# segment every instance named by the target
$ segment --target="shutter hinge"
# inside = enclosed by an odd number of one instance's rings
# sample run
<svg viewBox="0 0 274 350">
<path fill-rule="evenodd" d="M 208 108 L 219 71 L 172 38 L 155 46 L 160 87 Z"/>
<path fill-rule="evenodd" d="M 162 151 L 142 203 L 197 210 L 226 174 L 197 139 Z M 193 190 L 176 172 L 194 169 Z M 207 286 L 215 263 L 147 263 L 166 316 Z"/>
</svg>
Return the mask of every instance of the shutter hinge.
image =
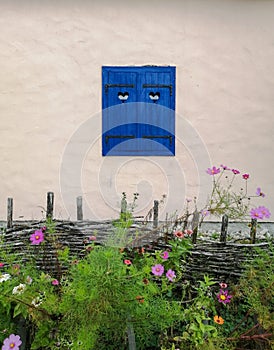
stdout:
<svg viewBox="0 0 274 350">
<path fill-rule="evenodd" d="M 169 143 L 171 147 L 172 143 L 172 135 L 167 135 L 163 136 L 159 135 L 146 135 L 142 136 L 142 138 L 147 139 L 161 139 L 159 138 L 169 139 Z"/>
<path fill-rule="evenodd" d="M 105 91 L 106 95 L 108 93 L 108 89 L 111 88 L 115 87 L 124 88 L 134 88 L 134 84 L 105 84 Z"/>
<path fill-rule="evenodd" d="M 143 84 L 143 88 L 169 88 L 170 92 L 170 96 L 172 96 L 173 89 L 171 83 L 170 85 L 160 84 Z"/>
<path fill-rule="evenodd" d="M 119 139 L 131 139 L 135 138 L 135 135 L 107 135 L 106 134 L 105 139 L 107 145 L 110 138 Z"/>
</svg>

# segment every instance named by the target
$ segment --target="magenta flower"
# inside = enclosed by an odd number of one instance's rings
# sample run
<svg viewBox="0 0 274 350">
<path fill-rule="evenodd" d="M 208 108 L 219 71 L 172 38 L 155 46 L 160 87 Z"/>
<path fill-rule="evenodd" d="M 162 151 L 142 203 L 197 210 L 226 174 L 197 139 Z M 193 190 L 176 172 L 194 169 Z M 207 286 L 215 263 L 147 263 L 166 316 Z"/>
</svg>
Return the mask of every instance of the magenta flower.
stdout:
<svg viewBox="0 0 274 350">
<path fill-rule="evenodd" d="M 263 206 L 259 206 L 257 209 L 259 210 L 264 218 L 270 218 L 271 214 L 268 208 L 267 208 Z"/>
<path fill-rule="evenodd" d="M 258 206 L 257 208 L 255 208 L 251 209 L 250 213 L 249 213 L 251 218 L 254 219 L 263 219 L 263 215 L 260 209 L 259 208 Z"/>
<path fill-rule="evenodd" d="M 221 288 L 222 289 L 223 289 L 227 288 L 227 284 L 223 282 L 219 283 L 219 284 Z"/>
<path fill-rule="evenodd" d="M 164 266 L 160 264 L 155 264 L 157 265 L 152 266 L 152 273 L 157 276 L 162 276 L 162 275 L 164 272 Z"/>
<path fill-rule="evenodd" d="M 265 195 L 263 192 L 262 192 L 260 187 L 258 187 L 256 191 L 256 195 L 259 196 L 263 197 L 264 199 Z"/>
<path fill-rule="evenodd" d="M 225 290 L 221 289 L 219 293 L 217 295 L 218 301 L 221 303 L 226 304 L 231 302 L 232 295 L 230 295 L 228 294 L 228 290 Z"/>
<path fill-rule="evenodd" d="M 22 343 L 22 342 L 19 335 L 16 335 L 12 334 L 7 338 L 5 339 L 3 343 L 2 350 L 19 350 L 19 348 Z"/>
<path fill-rule="evenodd" d="M 46 228 L 48 227 L 44 226 L 41 228 L 42 232 L 44 232 L 48 229 Z"/>
<path fill-rule="evenodd" d="M 210 175 L 214 175 L 220 173 L 220 168 L 216 168 L 214 165 L 212 168 L 208 168 L 206 172 Z"/>
<path fill-rule="evenodd" d="M 133 264 L 132 263 L 130 260 L 126 259 L 124 260 L 124 264 L 129 265 Z"/>
<path fill-rule="evenodd" d="M 240 171 L 236 169 L 232 169 L 233 174 L 235 175 L 240 174 Z"/>
<path fill-rule="evenodd" d="M 176 277 L 175 272 L 173 270 L 169 269 L 166 274 L 166 278 L 167 277 L 169 281 L 173 282 Z"/>
<path fill-rule="evenodd" d="M 246 180 L 249 178 L 249 174 L 246 173 L 242 175 L 242 178 Z"/>
<path fill-rule="evenodd" d="M 36 230 L 30 237 L 31 244 L 35 245 L 39 245 L 40 243 L 44 241 L 44 235 L 41 229 L 40 230 Z"/>
<path fill-rule="evenodd" d="M 0 267 L 4 267 L 5 264 L 1 262 L 0 263 Z"/>
<path fill-rule="evenodd" d="M 220 166 L 224 169 L 222 170 L 231 170 L 225 165 L 221 164 Z"/>
<path fill-rule="evenodd" d="M 51 283 L 53 283 L 51 284 L 55 286 L 59 285 L 59 281 L 57 279 L 53 279 Z"/>
<path fill-rule="evenodd" d="M 167 260 L 169 258 L 169 254 L 168 251 L 164 251 L 161 256 L 163 258 L 161 259 Z"/>
</svg>

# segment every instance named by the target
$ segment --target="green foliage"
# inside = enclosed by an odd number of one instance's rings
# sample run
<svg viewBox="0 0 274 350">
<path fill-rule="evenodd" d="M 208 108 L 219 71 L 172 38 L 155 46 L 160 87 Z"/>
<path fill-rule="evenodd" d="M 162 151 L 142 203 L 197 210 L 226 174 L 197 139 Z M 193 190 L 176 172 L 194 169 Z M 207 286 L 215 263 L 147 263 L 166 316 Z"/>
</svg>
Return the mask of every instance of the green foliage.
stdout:
<svg viewBox="0 0 274 350">
<path fill-rule="evenodd" d="M 241 280 L 237 292 L 237 296 L 240 300 L 244 300 L 245 304 L 248 309 L 249 316 L 254 316 L 262 327 L 269 332 L 274 332 L 274 248 L 271 244 L 270 250 L 266 251 L 261 249 L 257 249 L 256 255 L 251 263 L 247 267 L 245 274 Z"/>
<path fill-rule="evenodd" d="M 223 286 L 206 275 L 199 281 L 188 280 L 185 269 L 192 247 L 190 235 L 177 234 L 169 240 L 165 250 L 146 249 L 141 247 L 129 249 L 119 246 L 126 232 L 124 227 L 115 228 L 121 235 L 114 245 L 98 245 L 95 240 L 86 239 L 88 250 L 83 248 L 84 256 L 80 257 L 71 256 L 69 249 L 60 244 L 54 223 L 48 219 L 44 233 L 44 241 L 37 245 L 26 244 L 25 253 L 20 261 L 19 256 L 8 250 L 3 238 L 0 250 L 1 261 L 0 274 L 0 343 L 10 334 L 18 332 L 18 318 L 23 319 L 28 326 L 30 343 L 26 347 L 31 350 L 57 350 L 92 349 L 125 350 L 135 348 L 139 350 L 174 350 L 178 349 L 201 350 L 222 349 L 231 350 L 242 344 L 242 335 L 251 334 L 257 330 L 262 334 L 273 334 L 274 287 L 273 272 L 273 247 L 267 252 L 259 249 L 246 267 L 246 273 L 235 285 Z M 220 287 L 228 290 L 233 299 L 224 304 L 220 298 Z M 37 267 L 43 260 L 49 248 L 52 252 L 52 266 L 44 265 Z M 271 344 L 271 337 L 267 341 L 261 340 L 266 350 Z"/>
<path fill-rule="evenodd" d="M 122 228 L 126 229 L 130 227 L 133 223 L 134 219 L 133 214 L 135 208 L 137 204 L 136 203 L 139 195 L 138 193 L 134 193 L 133 195 L 133 199 L 132 203 L 128 203 L 127 200 L 127 196 L 125 192 L 122 193 L 121 207 L 121 211 L 119 219 L 113 221 L 113 225 L 118 228 Z"/>
<path fill-rule="evenodd" d="M 214 304 L 214 299 L 211 292 L 211 286 L 217 283 L 207 276 L 204 276 L 204 281 L 199 281 L 199 285 L 195 288 L 196 292 L 195 298 L 188 303 L 187 307 L 182 310 L 183 315 L 184 325 L 182 329 L 182 335 L 173 338 L 175 341 L 179 341 L 182 346 L 195 349 L 200 349 L 200 346 L 204 344 L 207 339 L 216 338 L 218 334 L 217 328 L 214 325 L 210 324 L 211 319 L 210 315 L 215 314 L 216 312 Z"/>
<path fill-rule="evenodd" d="M 82 343 L 84 348 L 105 348 L 112 349 L 117 349 L 117 344 L 124 344 L 127 349 L 127 335 L 129 325 L 133 325 L 135 338 L 139 349 L 145 349 L 149 346 L 156 344 L 160 333 L 175 322 L 174 316 L 180 314 L 180 306 L 164 296 L 173 287 L 165 282 L 161 283 L 160 279 L 153 280 L 150 274 L 152 265 L 160 258 L 157 253 L 156 259 L 149 255 L 133 261 L 129 266 L 123 262 L 124 255 L 116 248 L 96 246 L 91 253 L 71 270 L 68 281 L 63 288 L 64 295 L 61 306 L 61 310 L 64 317 L 60 325 L 67 338 L 71 333 L 76 336 L 71 340 L 75 344 Z M 148 284 L 143 283 L 144 277 L 149 279 Z"/>
<path fill-rule="evenodd" d="M 243 219 L 247 216 L 250 205 L 250 198 L 247 192 L 247 187 L 245 190 L 242 188 L 238 191 L 233 188 L 233 184 L 235 181 L 235 175 L 228 176 L 224 169 L 223 169 L 217 179 L 213 178 L 213 186 L 208 205 L 208 209 L 210 213 L 218 217 L 220 217 L 225 214 L 231 219 Z"/>
<path fill-rule="evenodd" d="M 178 219 L 175 221 L 182 222 L 186 225 L 190 216 L 194 214 L 197 210 L 201 215 L 201 223 L 205 217 L 210 215 L 215 218 L 220 218 L 226 214 L 230 220 L 250 220 L 250 218 L 257 219 L 265 219 L 270 217 L 270 212 L 266 207 L 260 206 L 254 209 L 252 202 L 252 198 L 262 198 L 266 196 L 261 191 L 260 187 L 250 193 L 248 189 L 249 174 L 241 174 L 239 170 L 235 169 L 230 169 L 222 164 L 220 167 L 213 166 L 212 168 L 208 168 L 206 172 L 212 177 L 212 188 L 207 200 L 203 208 L 197 208 L 196 197 L 193 202 L 194 206 L 192 211 L 190 205 L 191 200 L 188 199 L 184 210 L 184 214 Z"/>
</svg>

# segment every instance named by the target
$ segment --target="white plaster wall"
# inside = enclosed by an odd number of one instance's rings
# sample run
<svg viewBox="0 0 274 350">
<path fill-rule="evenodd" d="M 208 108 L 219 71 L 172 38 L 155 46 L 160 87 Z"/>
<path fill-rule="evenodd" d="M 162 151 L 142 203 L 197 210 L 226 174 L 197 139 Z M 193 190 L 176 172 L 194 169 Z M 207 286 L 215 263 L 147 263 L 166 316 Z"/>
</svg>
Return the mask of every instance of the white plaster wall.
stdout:
<svg viewBox="0 0 274 350">
<path fill-rule="evenodd" d="M 274 0 L 224 0 L 76 1 L 0 1 L 0 153 L 1 159 L 0 186 L 0 218 L 6 218 L 6 197 L 14 197 L 14 218 L 40 219 L 46 203 L 46 191 L 55 192 L 55 216 L 61 218 L 75 218 L 75 200 L 68 201 L 67 193 L 62 193 L 62 182 L 72 197 L 81 194 L 70 179 L 61 174 L 64 154 L 75 132 L 80 129 L 92 118 L 97 136 L 93 139 L 82 163 L 81 189 L 86 202 L 84 215 L 98 219 L 117 216 L 120 193 L 125 190 L 129 197 L 136 191 L 141 192 L 136 214 L 145 214 L 155 200 L 165 193 L 170 197 L 162 212 L 182 209 L 185 197 L 199 196 L 204 199 L 210 187 L 197 168 L 205 159 L 199 149 L 207 150 L 213 165 L 226 164 L 251 174 L 250 187 L 252 193 L 259 185 L 267 195 L 263 202 L 274 214 L 274 169 L 273 165 L 274 105 Z M 177 69 L 176 103 L 177 121 L 177 157 L 165 159 L 158 157 L 105 159 L 101 157 L 100 120 L 101 98 L 101 65 L 142 65 L 146 64 L 161 65 L 175 65 Z M 187 149 L 184 134 L 194 130 L 200 135 L 201 140 L 194 140 L 191 149 Z M 190 124 L 184 129 L 179 123 L 185 117 Z M 71 167 L 78 158 L 76 144 Z"/>
</svg>

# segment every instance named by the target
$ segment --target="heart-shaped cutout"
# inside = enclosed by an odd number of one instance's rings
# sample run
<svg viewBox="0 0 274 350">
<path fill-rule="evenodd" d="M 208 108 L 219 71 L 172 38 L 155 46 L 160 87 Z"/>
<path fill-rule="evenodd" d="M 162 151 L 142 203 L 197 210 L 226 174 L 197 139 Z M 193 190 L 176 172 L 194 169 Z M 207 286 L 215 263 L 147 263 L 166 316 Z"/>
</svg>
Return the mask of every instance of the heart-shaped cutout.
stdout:
<svg viewBox="0 0 274 350">
<path fill-rule="evenodd" d="M 149 98 L 154 101 L 155 101 L 159 100 L 160 96 L 160 92 L 155 92 L 157 93 L 151 92 L 149 94 Z"/>
<path fill-rule="evenodd" d="M 118 98 L 122 101 L 126 101 L 128 99 L 129 95 L 129 93 L 127 92 L 118 92 Z"/>
</svg>

